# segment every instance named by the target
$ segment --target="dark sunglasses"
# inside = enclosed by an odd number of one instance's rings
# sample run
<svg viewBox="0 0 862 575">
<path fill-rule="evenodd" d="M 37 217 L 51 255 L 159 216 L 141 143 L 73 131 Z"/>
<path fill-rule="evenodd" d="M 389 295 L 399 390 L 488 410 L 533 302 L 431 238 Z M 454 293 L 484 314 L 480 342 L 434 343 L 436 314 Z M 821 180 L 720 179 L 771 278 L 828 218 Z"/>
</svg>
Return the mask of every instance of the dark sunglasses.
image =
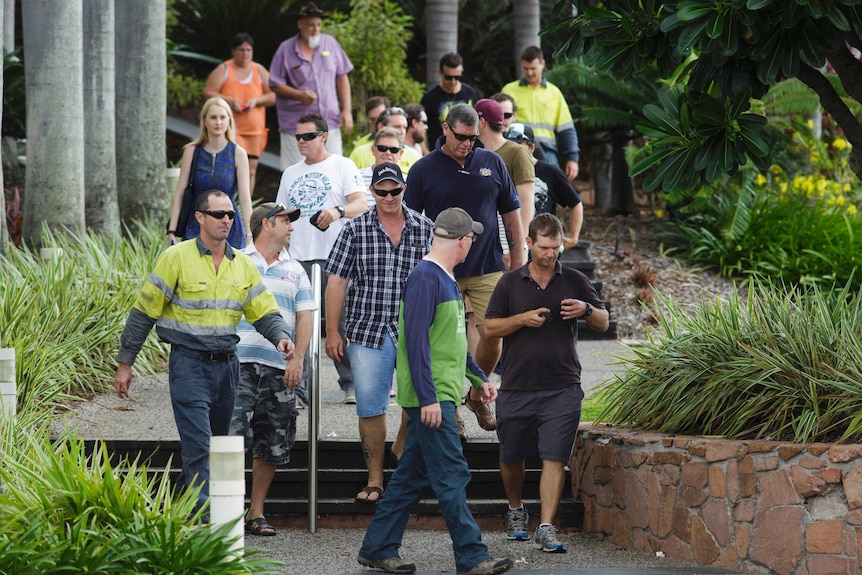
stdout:
<svg viewBox="0 0 862 575">
<path fill-rule="evenodd" d="M 403 186 L 388 190 L 384 190 L 376 188 L 372 188 L 376 195 L 383 197 L 390 195 L 394 197 L 399 195 L 403 192 L 404 188 Z"/>
<path fill-rule="evenodd" d="M 460 80 L 462 76 L 460 75 L 452 75 L 444 74 L 444 76 L 445 80 L 450 81 L 456 80 L 460 81 Z"/>
<path fill-rule="evenodd" d="M 235 220 L 236 212 L 232 210 L 198 210 L 202 213 L 214 218 L 215 219 L 220 220 L 227 216 L 231 220 Z"/>
<path fill-rule="evenodd" d="M 462 142 L 466 141 L 475 142 L 479 138 L 479 134 L 471 135 L 466 135 L 455 132 L 453 128 L 449 125 L 451 134 L 459 141 Z"/>
<path fill-rule="evenodd" d="M 325 133 L 328 133 L 325 131 L 316 131 L 308 133 L 300 134 L 295 134 L 296 141 L 299 142 L 301 139 L 307 142 L 311 141 Z"/>
<path fill-rule="evenodd" d="M 382 153 L 388 151 L 393 154 L 401 153 L 402 149 L 401 147 L 390 147 L 382 145 L 377 144 L 375 146 L 378 151 Z"/>
<path fill-rule="evenodd" d="M 503 115 L 504 119 L 509 119 L 513 117 L 514 116 L 514 112 L 504 112 Z"/>
</svg>

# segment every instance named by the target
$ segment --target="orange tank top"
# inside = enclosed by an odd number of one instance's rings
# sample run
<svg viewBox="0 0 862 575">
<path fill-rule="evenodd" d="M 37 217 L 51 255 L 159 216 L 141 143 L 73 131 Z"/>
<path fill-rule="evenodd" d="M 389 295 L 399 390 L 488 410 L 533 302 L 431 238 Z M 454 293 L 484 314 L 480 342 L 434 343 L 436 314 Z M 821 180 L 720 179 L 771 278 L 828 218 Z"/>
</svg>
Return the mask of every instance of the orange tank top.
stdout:
<svg viewBox="0 0 862 575">
<path fill-rule="evenodd" d="M 227 71 L 227 76 L 220 91 L 227 96 L 238 98 L 243 102 L 261 96 L 264 92 L 258 65 L 254 62 L 250 80 L 246 82 L 242 82 L 236 78 L 233 60 L 226 60 L 225 64 Z M 266 135 L 265 122 L 265 107 L 257 106 L 249 110 L 236 114 L 234 118 L 237 135 L 249 136 Z"/>
</svg>

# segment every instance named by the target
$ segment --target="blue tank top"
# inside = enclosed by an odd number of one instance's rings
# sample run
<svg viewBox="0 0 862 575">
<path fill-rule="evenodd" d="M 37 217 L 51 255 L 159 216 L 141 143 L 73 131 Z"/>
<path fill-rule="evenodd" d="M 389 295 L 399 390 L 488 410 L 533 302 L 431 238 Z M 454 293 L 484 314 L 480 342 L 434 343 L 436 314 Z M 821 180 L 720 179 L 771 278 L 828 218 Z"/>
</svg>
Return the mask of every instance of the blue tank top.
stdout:
<svg viewBox="0 0 862 575">
<path fill-rule="evenodd" d="M 227 241 L 235 248 L 242 248 L 245 244 L 245 232 L 237 203 L 237 178 L 235 154 L 236 150 L 236 143 L 230 142 L 219 152 L 212 154 L 200 146 L 194 173 L 193 185 L 195 193 L 195 206 L 200 196 L 206 191 L 212 189 L 217 189 L 226 193 L 231 199 L 236 216 Z M 201 230 L 198 223 L 192 214 L 189 219 L 184 240 L 199 236 Z"/>
</svg>

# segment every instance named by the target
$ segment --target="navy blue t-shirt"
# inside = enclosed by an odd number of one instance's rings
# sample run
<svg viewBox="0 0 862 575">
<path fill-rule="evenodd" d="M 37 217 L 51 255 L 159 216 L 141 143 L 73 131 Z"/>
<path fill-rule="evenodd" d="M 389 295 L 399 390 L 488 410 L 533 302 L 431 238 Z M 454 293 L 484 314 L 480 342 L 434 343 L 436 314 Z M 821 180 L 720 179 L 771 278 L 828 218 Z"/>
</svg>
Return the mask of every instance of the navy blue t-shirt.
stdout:
<svg viewBox="0 0 862 575">
<path fill-rule="evenodd" d="M 475 220 L 483 224 L 485 230 L 473 245 L 464 263 L 454 267 L 454 277 L 470 277 L 505 270 L 502 257 L 502 249 L 497 232 L 497 212 L 504 214 L 520 208 L 516 190 L 501 158 L 496 154 L 483 149 L 474 149 L 467 157 L 463 169 L 457 161 L 442 152 L 440 148 L 445 137 L 438 139 L 436 149 L 416 162 L 411 168 L 404 198 L 405 205 L 419 212 L 424 212 L 433 222 L 439 213 L 448 208 L 461 207 Z"/>
</svg>

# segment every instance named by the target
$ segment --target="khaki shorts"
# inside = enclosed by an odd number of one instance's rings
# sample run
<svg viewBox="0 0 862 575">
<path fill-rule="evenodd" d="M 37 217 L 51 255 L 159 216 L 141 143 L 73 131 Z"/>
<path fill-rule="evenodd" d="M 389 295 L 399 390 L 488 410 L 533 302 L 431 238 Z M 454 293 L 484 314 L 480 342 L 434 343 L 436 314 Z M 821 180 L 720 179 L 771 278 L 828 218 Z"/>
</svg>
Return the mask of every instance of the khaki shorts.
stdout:
<svg viewBox="0 0 862 575">
<path fill-rule="evenodd" d="M 493 272 L 483 275 L 457 278 L 457 282 L 464 296 L 468 297 L 475 317 L 477 326 L 484 325 L 485 314 L 490 298 L 497 283 L 501 277 L 503 272 Z"/>
</svg>

